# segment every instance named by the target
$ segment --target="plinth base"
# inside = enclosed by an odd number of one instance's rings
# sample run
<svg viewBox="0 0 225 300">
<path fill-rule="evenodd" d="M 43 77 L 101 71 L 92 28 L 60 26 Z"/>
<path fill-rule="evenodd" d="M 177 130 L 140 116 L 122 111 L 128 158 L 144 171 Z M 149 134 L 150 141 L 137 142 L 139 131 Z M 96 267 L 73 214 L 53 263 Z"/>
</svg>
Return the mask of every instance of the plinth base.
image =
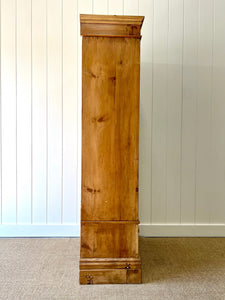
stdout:
<svg viewBox="0 0 225 300">
<path fill-rule="evenodd" d="M 80 261 L 80 284 L 136 284 L 141 283 L 141 265 L 140 258 L 119 258 L 113 259 L 106 258 L 86 259 L 82 258 Z"/>
</svg>

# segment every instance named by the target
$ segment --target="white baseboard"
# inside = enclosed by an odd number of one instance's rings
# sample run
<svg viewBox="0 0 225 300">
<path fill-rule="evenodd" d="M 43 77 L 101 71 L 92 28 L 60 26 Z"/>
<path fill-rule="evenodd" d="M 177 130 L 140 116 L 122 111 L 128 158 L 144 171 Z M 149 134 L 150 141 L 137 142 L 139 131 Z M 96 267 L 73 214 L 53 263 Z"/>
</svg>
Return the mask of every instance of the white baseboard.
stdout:
<svg viewBox="0 0 225 300">
<path fill-rule="evenodd" d="M 176 224 L 172 225 L 158 224 L 140 224 L 140 236 L 151 237 L 225 237 L 225 225 L 221 224 L 198 224 L 194 225 L 190 224 Z M 0 238 L 15 237 L 80 237 L 80 224 L 70 224 L 66 225 L 62 224 L 48 225 L 42 224 L 38 225 L 22 224 L 14 225 L 16 224 L 4 224 L 0 226 Z"/>
<path fill-rule="evenodd" d="M 2 224 L 4 225 L 0 225 L 0 237 L 4 238 L 9 237 L 79 237 L 80 235 L 80 225 L 78 224 L 70 224 L 66 225 L 62 224 L 48 225 L 43 224 L 37 225 L 29 225 L 31 224 L 24 225 L 16 224 L 18 225 L 10 224 Z"/>
<path fill-rule="evenodd" d="M 169 225 L 161 224 L 140 224 L 140 236 L 153 237 L 225 237 L 225 224 L 173 224 L 167 224 Z"/>
</svg>

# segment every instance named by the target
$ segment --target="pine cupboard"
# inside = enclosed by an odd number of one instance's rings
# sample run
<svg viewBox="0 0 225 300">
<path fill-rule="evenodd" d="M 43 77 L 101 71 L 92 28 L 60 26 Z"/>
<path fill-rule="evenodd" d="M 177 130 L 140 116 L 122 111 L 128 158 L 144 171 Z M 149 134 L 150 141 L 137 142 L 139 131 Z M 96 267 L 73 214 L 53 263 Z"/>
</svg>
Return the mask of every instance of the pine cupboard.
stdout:
<svg viewBox="0 0 225 300">
<path fill-rule="evenodd" d="M 80 268 L 80 284 L 117 283 L 141 283 L 141 263 L 138 248 L 138 152 L 139 130 L 139 93 L 140 71 L 140 43 L 141 37 L 140 32 L 144 17 L 133 16 L 80 15 L 80 24 L 82 39 L 82 166 L 81 201 L 81 223 Z"/>
</svg>

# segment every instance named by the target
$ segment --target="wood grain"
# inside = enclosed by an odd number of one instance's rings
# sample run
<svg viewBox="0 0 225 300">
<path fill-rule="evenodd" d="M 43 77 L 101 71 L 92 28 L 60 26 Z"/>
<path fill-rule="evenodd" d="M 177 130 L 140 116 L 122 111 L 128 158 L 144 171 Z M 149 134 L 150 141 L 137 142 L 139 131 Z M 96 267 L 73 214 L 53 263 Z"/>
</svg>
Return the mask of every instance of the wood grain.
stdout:
<svg viewBox="0 0 225 300">
<path fill-rule="evenodd" d="M 144 17 L 128 16 L 119 16 L 97 15 L 80 15 L 80 20 L 81 24 L 80 28 L 82 36 L 115 36 L 124 37 L 122 36 L 131 37 L 135 37 L 140 38 L 140 31 Z"/>
<path fill-rule="evenodd" d="M 81 32 L 83 36 L 112 36 L 117 37 L 115 36 L 124 37 L 122 36 L 131 37 L 135 37 L 139 38 L 141 37 L 139 33 L 140 31 L 140 26 L 138 25 L 129 25 L 109 24 L 81 24 Z"/>
<path fill-rule="evenodd" d="M 136 224 L 128 223 L 126 224 L 102 222 L 81 222 L 81 258 L 126 258 L 131 257 L 138 258 L 138 241 L 136 237 L 138 234 L 138 225 Z"/>
<path fill-rule="evenodd" d="M 135 39 L 114 39 L 90 37 L 83 37 L 83 49 L 85 49 L 83 56 L 83 124 L 82 129 L 83 133 L 82 146 L 83 150 L 82 157 L 82 192 L 81 215 L 82 220 L 111 220 L 134 220 L 138 219 L 138 136 L 139 112 L 139 103 L 137 100 L 139 96 L 139 61 L 140 57 L 139 48 L 139 41 Z M 94 57 L 88 55 L 92 50 L 96 53 Z M 132 86 L 132 89 L 123 89 L 125 85 Z M 88 159 L 92 153 L 92 159 Z"/>
<path fill-rule="evenodd" d="M 127 271 L 122 269 L 118 269 L 114 270 L 109 269 L 107 270 L 96 270 L 86 271 L 84 270 L 80 271 L 80 284 L 117 284 L 126 283 Z"/>
<path fill-rule="evenodd" d="M 119 24 L 129 25 L 133 24 L 142 26 L 142 25 L 144 18 L 143 16 L 129 16 L 109 15 L 95 15 L 85 14 L 81 14 L 80 17 L 80 23 L 82 24 L 86 23 L 87 24 L 116 24 L 121 25 Z"/>
<path fill-rule="evenodd" d="M 80 267 L 81 271 L 83 269 L 112 269 L 110 268 L 117 269 L 125 269 L 129 267 L 129 269 L 140 269 L 141 267 L 140 259 L 139 257 L 137 258 L 81 258 L 80 261 Z"/>
<path fill-rule="evenodd" d="M 114 46 L 111 39 L 97 38 L 85 38 L 84 36 L 82 45 L 83 49 L 83 73 L 82 77 L 83 83 L 82 94 L 83 98 L 82 115 L 82 130 L 83 134 L 82 139 L 82 187 L 81 220 L 119 219 L 119 199 L 114 199 L 115 181 L 115 173 L 114 169 L 115 163 L 115 156 L 114 152 L 115 146 L 115 107 L 114 103 L 115 87 L 114 79 L 115 77 L 115 63 Z M 93 56 L 89 55 L 92 51 L 96 54 Z"/>
<path fill-rule="evenodd" d="M 119 284 L 123 283 L 123 284 L 127 283 L 128 284 L 141 283 L 141 270 L 133 270 L 113 269 L 115 270 L 109 269 L 105 269 L 107 270 L 85 270 L 81 270 L 80 273 L 80 284 Z"/>
<path fill-rule="evenodd" d="M 81 16 L 81 32 L 83 36 L 82 47 L 82 178 L 81 191 L 82 195 L 81 208 L 81 224 L 80 283 L 84 284 L 97 283 L 141 283 L 141 266 L 138 251 L 138 161 L 139 129 L 139 92 L 140 70 L 140 40 L 135 37 L 140 35 L 141 24 L 135 25 L 135 31 L 132 24 L 144 19 L 132 17 L 106 17 L 102 19 L 98 16 L 90 17 Z M 135 265 L 129 262 L 129 258 L 136 258 Z M 123 29 L 130 28 L 126 31 L 118 31 L 119 27 Z M 124 35 L 134 34 L 133 38 Z M 133 272 L 126 272 L 132 268 Z M 100 263 L 97 259 L 103 259 Z M 123 258 L 123 263 L 119 260 Z"/>
</svg>

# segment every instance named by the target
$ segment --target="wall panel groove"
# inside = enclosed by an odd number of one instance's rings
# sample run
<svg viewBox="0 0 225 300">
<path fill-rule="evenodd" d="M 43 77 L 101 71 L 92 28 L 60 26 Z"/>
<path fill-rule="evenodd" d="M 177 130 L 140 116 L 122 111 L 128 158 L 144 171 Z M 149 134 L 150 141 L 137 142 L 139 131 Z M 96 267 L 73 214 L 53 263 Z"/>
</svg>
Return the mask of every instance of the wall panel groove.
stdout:
<svg viewBox="0 0 225 300">
<path fill-rule="evenodd" d="M 33 193 L 32 197 L 33 201 L 33 224 L 38 223 L 45 224 L 47 216 L 47 171 L 47 104 L 47 30 L 47 25 L 46 0 L 32 0 L 32 151 L 32 189 Z"/>
<path fill-rule="evenodd" d="M 1 5 L 1 88 L 2 96 L 1 100 L 2 108 L 2 223 L 16 223 L 16 218 L 17 214 L 16 209 L 17 206 L 16 199 L 17 190 L 16 192 L 16 52 L 15 33 L 16 26 L 15 22 L 16 4 L 14 0 L 2 0 Z"/>
<path fill-rule="evenodd" d="M 64 84 L 63 80 L 64 68 L 64 37 L 63 33 L 64 29 L 64 17 L 63 0 L 61 0 L 61 27 L 62 25 L 61 32 L 61 51 L 62 55 L 61 62 L 61 71 L 62 69 L 61 76 L 61 85 L 62 83 L 61 90 L 61 115 L 62 123 L 61 127 L 62 147 L 61 163 L 62 167 L 61 178 L 61 225 L 63 222 L 63 211 L 64 205 L 63 207 L 64 195 L 64 184 L 63 186 L 64 181 L 63 180 L 64 168 L 63 161 L 64 163 L 63 157 L 64 159 L 64 134 L 63 136 L 64 130 Z"/>
<path fill-rule="evenodd" d="M 48 43 L 48 223 L 61 223 L 61 208 L 62 186 L 62 74 L 62 23 L 61 0 L 48 0 L 47 14 L 48 18 L 48 29 L 47 33 Z"/>
<path fill-rule="evenodd" d="M 32 141 L 33 123 L 33 99 L 32 94 L 33 86 L 33 82 L 32 78 L 33 74 L 33 56 L 32 58 L 33 50 L 33 46 L 32 42 L 33 38 L 32 36 L 33 30 L 33 11 L 32 7 L 33 3 L 33 0 L 31 0 L 30 11 L 30 21 L 31 27 L 30 34 L 31 42 L 31 46 L 30 51 L 31 49 L 30 55 L 31 59 L 30 70 L 31 74 L 30 81 L 30 87 L 31 85 L 30 94 L 31 101 L 30 112 L 30 126 L 31 124 L 30 133 L 30 152 L 31 150 L 30 157 L 30 162 L 31 172 L 30 176 L 31 192 L 31 205 L 30 209 L 31 219 L 31 224 L 33 224 L 33 145 Z"/>
<path fill-rule="evenodd" d="M 1 70 L 2 63 L 1 46 L 0 47 L 0 224 L 2 224 L 2 74 L 2 68 Z M 1 4 L 1 0 L 0 1 L 0 45 L 1 45 L 2 37 L 1 39 L 2 23 L 2 13 Z"/>
<path fill-rule="evenodd" d="M 31 82 L 31 67 L 32 63 L 31 50 L 31 1 L 27 0 L 17 0 L 16 23 L 17 32 L 16 45 L 16 101 L 16 105 L 17 115 L 16 120 L 17 128 L 16 141 L 17 147 L 16 151 L 17 169 L 16 167 L 17 179 L 17 223 L 31 223 L 31 155 L 31 132 L 32 128 L 31 109 L 31 100 L 32 102 L 31 91 L 32 87 Z"/>
<path fill-rule="evenodd" d="M 140 78 L 141 82 L 140 87 L 140 114 L 139 147 L 140 156 L 139 159 L 139 196 L 143 203 L 139 202 L 139 210 L 140 218 L 143 223 L 150 223 L 152 219 L 151 214 L 152 209 L 151 208 L 152 199 L 151 194 L 152 178 L 151 173 L 151 155 L 152 151 L 151 147 L 152 145 L 151 141 L 152 131 L 152 111 L 153 89 L 153 49 L 152 45 L 153 43 L 154 5 L 154 1 L 146 0 L 139 2 L 139 15 L 145 15 L 142 31 L 141 52 L 141 70 Z M 149 93 L 144 92 L 149 88 Z M 148 35 L 148 39 L 144 37 Z M 141 208 L 145 206 L 145 210 Z"/>
</svg>

